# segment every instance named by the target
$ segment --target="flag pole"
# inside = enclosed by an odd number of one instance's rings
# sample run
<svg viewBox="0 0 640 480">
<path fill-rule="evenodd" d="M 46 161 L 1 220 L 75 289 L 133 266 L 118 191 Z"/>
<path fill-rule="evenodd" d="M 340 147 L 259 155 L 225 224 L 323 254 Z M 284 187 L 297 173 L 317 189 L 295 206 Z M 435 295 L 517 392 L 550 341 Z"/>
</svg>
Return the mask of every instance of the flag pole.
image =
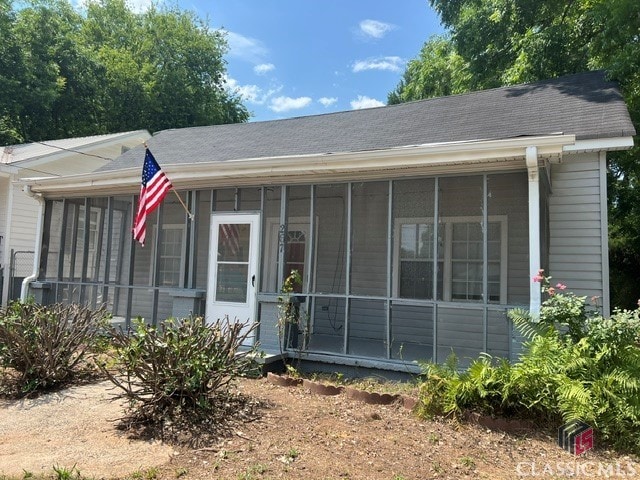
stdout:
<svg viewBox="0 0 640 480">
<path fill-rule="evenodd" d="M 174 187 L 172 189 L 183 207 L 188 216 L 189 220 L 193 220 L 194 216 L 189 210 L 188 208 Z"/>
</svg>

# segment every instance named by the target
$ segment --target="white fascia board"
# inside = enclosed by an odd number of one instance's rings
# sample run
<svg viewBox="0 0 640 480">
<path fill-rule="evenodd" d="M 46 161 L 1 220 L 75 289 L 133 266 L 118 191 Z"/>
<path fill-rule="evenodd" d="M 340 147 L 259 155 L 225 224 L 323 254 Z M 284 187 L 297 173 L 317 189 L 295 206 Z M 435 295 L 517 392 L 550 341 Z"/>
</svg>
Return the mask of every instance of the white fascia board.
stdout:
<svg viewBox="0 0 640 480">
<path fill-rule="evenodd" d="M 203 163 L 163 165 L 162 169 L 177 189 L 200 187 L 206 182 L 210 185 L 229 180 L 253 179 L 254 183 L 266 184 L 278 182 L 285 183 L 290 179 L 304 177 L 307 183 L 321 179 L 375 172 L 378 176 L 382 173 L 403 171 L 406 175 L 419 170 L 423 174 L 428 174 L 430 170 L 441 172 L 449 167 L 454 171 L 465 167 L 469 168 L 476 164 L 495 164 L 516 160 L 524 167 L 526 147 L 536 146 L 540 158 L 562 155 L 563 147 L 575 143 L 574 135 L 554 135 L 534 137 L 520 137 L 511 139 L 445 143 L 409 146 L 383 150 L 245 159 Z M 31 186 L 34 192 L 80 196 L 90 194 L 133 192 L 140 183 L 140 167 L 111 171 L 96 172 L 55 178 L 26 178 L 21 182 Z"/>
<path fill-rule="evenodd" d="M 573 144 L 564 146 L 562 151 L 569 153 L 589 152 L 600 151 L 615 150 L 628 149 L 634 147 L 634 142 L 633 137 L 617 137 L 596 139 L 578 140 Z"/>
<path fill-rule="evenodd" d="M 17 167 L 32 167 L 37 166 L 68 157 L 76 155 L 90 154 L 94 150 L 120 144 L 125 144 L 129 140 L 136 141 L 132 146 L 140 145 L 152 136 L 145 130 L 138 130 L 138 131 L 109 135 L 108 138 L 99 138 L 85 144 L 79 145 L 70 149 L 66 149 L 58 147 L 51 147 L 57 150 L 53 153 L 49 153 L 31 158 L 27 158 L 12 163 Z M 105 159 L 104 162 L 114 159 Z"/>
</svg>

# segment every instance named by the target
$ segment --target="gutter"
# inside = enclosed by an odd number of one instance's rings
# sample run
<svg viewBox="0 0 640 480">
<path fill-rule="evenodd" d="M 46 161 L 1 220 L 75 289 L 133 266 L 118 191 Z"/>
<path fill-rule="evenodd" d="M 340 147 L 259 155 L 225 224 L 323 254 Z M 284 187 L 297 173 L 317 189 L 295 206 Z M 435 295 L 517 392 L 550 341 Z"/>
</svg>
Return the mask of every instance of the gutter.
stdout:
<svg viewBox="0 0 640 480">
<path fill-rule="evenodd" d="M 34 252 L 35 252 L 34 256 L 33 273 L 22 281 L 20 301 L 24 303 L 26 301 L 29 289 L 29 285 L 38 278 L 41 253 L 41 240 L 44 220 L 45 202 L 44 198 L 41 194 L 37 194 L 32 191 L 30 185 L 23 186 L 24 193 L 38 201 L 39 205 L 38 218 L 36 228 L 36 236 Z"/>
<path fill-rule="evenodd" d="M 488 164 L 498 164 L 511 161 L 521 168 L 527 146 L 535 145 L 541 157 L 561 157 L 565 147 L 575 144 L 576 140 L 574 135 L 549 135 L 496 140 L 483 140 L 417 145 L 370 151 L 346 152 L 228 160 L 186 164 L 168 164 L 161 166 L 176 189 L 195 188 L 205 185 L 209 188 L 223 185 L 255 182 L 258 178 L 261 184 L 276 183 L 307 183 L 314 178 L 331 179 L 358 175 L 363 178 L 372 172 L 386 173 L 401 172 L 411 176 L 417 172 L 461 166 L 482 165 L 483 170 Z M 21 181 L 32 186 L 34 191 L 50 196 L 56 195 L 81 196 L 89 191 L 94 195 L 133 193 L 140 182 L 140 167 L 131 167 L 125 169 L 101 171 L 55 178 L 26 178 Z"/>
</svg>

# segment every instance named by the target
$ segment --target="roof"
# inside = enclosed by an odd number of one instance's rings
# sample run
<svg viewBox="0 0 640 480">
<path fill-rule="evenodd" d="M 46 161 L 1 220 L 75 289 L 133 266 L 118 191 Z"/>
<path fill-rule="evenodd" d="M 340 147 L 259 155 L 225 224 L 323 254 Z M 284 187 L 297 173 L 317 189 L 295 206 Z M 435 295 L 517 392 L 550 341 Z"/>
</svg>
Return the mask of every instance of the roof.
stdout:
<svg viewBox="0 0 640 480">
<path fill-rule="evenodd" d="M 268 158 L 382 150 L 408 146 L 467 141 L 507 139 L 516 137 L 561 134 L 575 135 L 576 140 L 628 137 L 636 134 L 623 99 L 616 84 L 606 80 L 604 71 L 593 71 L 544 81 L 381 107 L 280 120 L 176 129 L 159 132 L 146 142 L 161 165 L 171 165 L 222 162 L 231 160 Z M 141 166 L 144 156 L 137 147 L 102 167 L 99 172 Z"/>
<path fill-rule="evenodd" d="M 0 151 L 0 164 L 15 164 L 23 161 L 37 159 L 65 151 L 73 152 L 80 149 L 88 148 L 106 143 L 110 141 L 117 141 L 130 136 L 141 136 L 141 142 L 150 136 L 146 130 L 132 131 L 101 135 L 90 136 L 53 140 L 6 146 Z"/>
</svg>

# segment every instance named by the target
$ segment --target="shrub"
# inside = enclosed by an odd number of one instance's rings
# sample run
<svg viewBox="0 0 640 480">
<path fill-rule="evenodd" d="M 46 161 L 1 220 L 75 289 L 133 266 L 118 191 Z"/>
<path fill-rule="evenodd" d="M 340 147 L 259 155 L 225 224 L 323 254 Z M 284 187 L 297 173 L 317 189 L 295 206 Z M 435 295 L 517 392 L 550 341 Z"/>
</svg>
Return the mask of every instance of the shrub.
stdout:
<svg viewBox="0 0 640 480">
<path fill-rule="evenodd" d="M 106 315 L 104 310 L 95 311 L 78 305 L 67 305 L 57 304 L 45 306 L 29 303 L 13 302 L 0 313 L 0 365 L 5 368 L 11 368 L 17 373 L 16 388 L 23 393 L 54 388 L 67 384 L 83 372 L 83 361 L 98 339 L 102 328 L 106 323 Z"/>
<path fill-rule="evenodd" d="M 243 330 L 245 325 L 225 319 L 209 325 L 203 318 L 197 317 L 178 320 L 169 319 L 156 327 L 147 325 L 140 319 L 134 322 L 134 330 L 130 332 L 112 332 L 115 360 L 113 369 L 103 368 L 109 379 L 122 391 L 118 396 L 129 401 L 129 418 L 132 422 L 150 425 L 162 425 L 166 420 L 189 416 L 195 419 L 215 413 L 228 407 L 231 388 L 237 378 L 248 374 L 252 366 L 250 355 L 252 349 L 241 350 L 241 346 L 252 333 L 253 329 Z"/>
<path fill-rule="evenodd" d="M 421 390 L 422 414 L 427 416 L 435 414 L 449 414 L 471 409 L 493 414 L 522 416 L 556 424 L 573 420 L 582 420 L 592 425 L 601 439 L 617 448 L 640 453 L 640 439 L 636 433 L 640 428 L 640 308 L 634 311 L 616 310 L 610 318 L 604 319 L 586 306 L 586 298 L 563 292 L 565 285 L 550 286 L 549 279 L 540 273 L 539 280 L 546 297 L 538 319 L 532 319 L 526 311 L 516 310 L 509 312 L 514 325 L 529 339 L 519 360 L 511 365 L 504 360 L 497 363 L 485 355 L 473 361 L 467 370 L 460 372 L 427 364 L 424 369 L 425 381 Z"/>
</svg>

